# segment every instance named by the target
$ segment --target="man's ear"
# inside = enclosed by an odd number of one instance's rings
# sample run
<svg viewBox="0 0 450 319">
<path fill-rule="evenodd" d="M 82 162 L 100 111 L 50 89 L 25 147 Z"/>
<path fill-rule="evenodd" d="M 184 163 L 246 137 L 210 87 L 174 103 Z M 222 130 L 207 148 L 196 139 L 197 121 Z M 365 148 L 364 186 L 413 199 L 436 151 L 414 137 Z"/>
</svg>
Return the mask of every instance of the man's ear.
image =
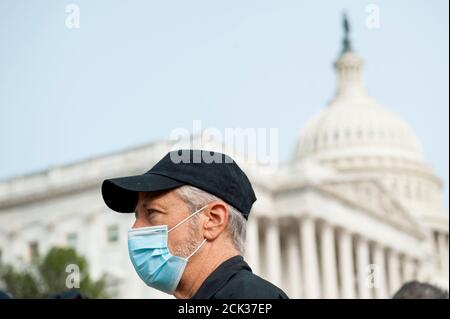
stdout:
<svg viewBox="0 0 450 319">
<path fill-rule="evenodd" d="M 204 234 L 205 238 L 210 241 L 215 239 L 221 235 L 227 227 L 228 223 L 229 213 L 228 209 L 228 205 L 222 201 L 216 201 L 209 204 L 207 209 L 205 211 L 204 215 L 208 218 L 207 222 L 203 226 L 205 231 Z"/>
</svg>

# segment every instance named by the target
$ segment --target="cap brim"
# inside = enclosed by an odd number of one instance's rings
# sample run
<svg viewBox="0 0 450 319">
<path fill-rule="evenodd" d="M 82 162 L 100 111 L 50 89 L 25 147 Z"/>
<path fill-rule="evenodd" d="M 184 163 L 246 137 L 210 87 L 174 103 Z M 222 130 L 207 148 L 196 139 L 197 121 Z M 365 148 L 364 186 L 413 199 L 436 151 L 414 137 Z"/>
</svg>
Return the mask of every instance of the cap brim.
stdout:
<svg viewBox="0 0 450 319">
<path fill-rule="evenodd" d="M 124 177 L 109 179 L 105 180 L 102 184 L 102 194 L 104 201 L 108 207 L 115 211 L 123 213 L 130 213 L 134 212 L 138 201 L 139 192 L 155 192 L 169 190 L 184 185 L 184 183 L 165 176 L 153 174 L 146 174 L 142 175 Z"/>
</svg>

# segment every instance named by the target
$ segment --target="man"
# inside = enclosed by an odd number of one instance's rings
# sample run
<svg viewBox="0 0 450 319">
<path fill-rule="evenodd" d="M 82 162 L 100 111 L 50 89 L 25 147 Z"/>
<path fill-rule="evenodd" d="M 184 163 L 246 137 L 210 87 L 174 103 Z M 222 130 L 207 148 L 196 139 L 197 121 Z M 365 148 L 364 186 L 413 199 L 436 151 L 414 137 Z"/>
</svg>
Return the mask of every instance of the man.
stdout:
<svg viewBox="0 0 450 319">
<path fill-rule="evenodd" d="M 436 286 L 427 283 L 423 283 L 416 281 L 410 281 L 406 283 L 394 294 L 393 299 L 448 299 L 449 297 L 448 292 Z"/>
<path fill-rule="evenodd" d="M 180 150 L 170 152 L 145 174 L 105 180 L 102 185 L 102 193 L 105 203 L 114 211 L 127 213 L 134 212 L 136 219 L 128 234 L 128 247 L 131 261 L 141 279 L 149 286 L 173 295 L 177 298 L 207 299 L 214 298 L 289 298 L 282 290 L 252 273 L 251 269 L 243 259 L 246 224 L 252 206 L 256 199 L 252 186 L 246 175 L 230 157 L 221 153 L 196 150 Z"/>
</svg>

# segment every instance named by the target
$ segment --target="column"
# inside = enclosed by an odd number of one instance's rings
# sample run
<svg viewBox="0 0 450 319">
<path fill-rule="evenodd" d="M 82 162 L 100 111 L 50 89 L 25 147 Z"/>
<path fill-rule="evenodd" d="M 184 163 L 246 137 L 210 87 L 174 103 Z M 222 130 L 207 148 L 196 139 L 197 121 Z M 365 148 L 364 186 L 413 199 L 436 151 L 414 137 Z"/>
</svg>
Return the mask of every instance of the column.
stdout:
<svg viewBox="0 0 450 319">
<path fill-rule="evenodd" d="M 358 237 L 356 243 L 356 252 L 357 272 L 358 290 L 359 298 L 363 299 L 367 299 L 372 297 L 371 290 L 371 284 L 369 274 L 370 276 L 370 271 L 369 264 L 370 266 L 369 251 L 369 245 L 366 239 L 362 238 L 363 237 Z"/>
<path fill-rule="evenodd" d="M 373 255 L 375 267 L 374 270 L 374 276 L 375 284 L 374 288 L 375 298 L 381 299 L 385 299 L 389 297 L 388 295 L 387 288 L 386 283 L 387 285 L 387 279 L 385 267 L 385 259 L 384 248 L 378 244 L 374 244 L 373 249 Z"/>
<path fill-rule="evenodd" d="M 448 242 L 445 233 L 438 232 L 437 238 L 438 242 L 438 249 L 440 266 L 441 272 L 448 275 L 449 268 L 448 261 L 448 253 L 449 255 L 448 246 Z"/>
<path fill-rule="evenodd" d="M 281 281 L 281 262 L 280 241 L 280 237 L 278 221 L 276 218 L 268 220 L 266 231 L 266 253 L 267 269 L 268 279 L 276 285 L 280 285 Z"/>
<path fill-rule="evenodd" d="M 404 256 L 403 261 L 403 282 L 406 282 L 411 281 L 415 279 L 415 264 L 413 260 L 409 257 L 408 256 Z"/>
<path fill-rule="evenodd" d="M 294 299 L 298 298 L 302 298 L 301 287 L 302 283 L 301 274 L 300 253 L 299 246 L 299 242 L 295 232 L 293 230 L 289 232 L 287 239 L 288 268 L 288 276 L 290 284 L 290 293 L 289 297 Z"/>
<path fill-rule="evenodd" d="M 19 262 L 19 252 L 23 252 L 23 248 L 21 247 L 20 246 L 19 240 L 20 240 L 18 231 L 17 230 L 13 230 L 6 233 L 5 240 L 8 244 L 4 246 L 8 248 L 3 251 L 3 255 L 2 259 L 4 264 L 10 264 L 17 265 Z"/>
<path fill-rule="evenodd" d="M 316 244 L 315 229 L 315 224 L 313 219 L 309 217 L 301 218 L 300 224 L 301 244 L 303 267 L 304 289 L 304 294 L 306 298 L 320 298 L 320 287 Z"/>
<path fill-rule="evenodd" d="M 348 231 L 341 229 L 339 232 L 338 240 L 339 254 L 339 267 L 341 282 L 341 298 L 351 299 L 355 298 L 355 284 L 354 269 L 352 247 L 352 239 L 351 235 Z"/>
<path fill-rule="evenodd" d="M 446 276 L 448 282 L 449 276 L 449 240 L 449 236 L 448 232 L 443 234 L 444 240 L 443 238 L 444 243 L 445 255 L 445 263 L 446 267 L 444 271 L 444 275 Z"/>
<path fill-rule="evenodd" d="M 337 269 L 335 249 L 335 244 L 333 228 L 327 223 L 323 223 L 321 226 L 321 257 L 323 280 L 322 279 L 323 287 L 323 297 L 333 299 L 338 298 L 337 277 Z"/>
<path fill-rule="evenodd" d="M 57 239 L 58 239 L 56 233 L 56 225 L 53 223 L 49 223 L 46 227 L 46 236 L 41 241 L 41 246 L 42 250 L 41 251 L 43 255 L 47 254 L 50 249 L 55 246 L 58 246 Z"/>
<path fill-rule="evenodd" d="M 84 249 L 83 249 L 86 253 L 87 260 L 89 264 L 89 269 L 90 275 L 96 280 L 101 274 L 100 264 L 99 257 L 101 249 L 98 247 L 98 243 L 101 242 L 100 237 L 105 233 L 99 230 L 99 220 L 97 216 L 91 215 L 85 220 L 86 226 L 86 233 L 84 234 L 87 238 L 87 241 L 84 241 L 85 245 Z"/>
<path fill-rule="evenodd" d="M 250 266 L 255 274 L 259 274 L 259 239 L 258 224 L 258 220 L 255 216 L 248 218 L 246 229 L 247 236 L 246 241 L 246 258 Z"/>
<path fill-rule="evenodd" d="M 391 296 L 400 289 L 401 285 L 400 278 L 399 256 L 392 250 L 391 249 L 388 253 L 388 274 L 389 282 L 388 280 L 389 292 L 390 296 Z"/>
</svg>

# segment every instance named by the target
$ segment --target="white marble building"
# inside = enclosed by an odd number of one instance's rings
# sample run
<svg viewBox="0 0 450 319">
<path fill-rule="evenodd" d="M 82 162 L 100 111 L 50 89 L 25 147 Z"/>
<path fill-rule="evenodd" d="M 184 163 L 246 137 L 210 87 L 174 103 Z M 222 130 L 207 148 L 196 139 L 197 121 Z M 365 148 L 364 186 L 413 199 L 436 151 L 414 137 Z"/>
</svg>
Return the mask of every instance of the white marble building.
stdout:
<svg viewBox="0 0 450 319">
<path fill-rule="evenodd" d="M 344 49 L 336 62 L 337 91 L 330 103 L 301 130 L 292 159 L 274 172 L 235 155 L 238 164 L 248 173 L 258 197 L 248 223 L 246 258 L 256 273 L 280 286 L 293 298 L 387 298 L 406 281 L 416 279 L 437 284 L 448 289 L 449 279 L 448 213 L 442 206 L 442 182 L 425 161 L 417 138 L 405 122 L 367 95 L 361 80 L 362 61 L 353 51 Z M 44 253 L 53 245 L 70 245 L 87 257 L 94 277 L 106 272 L 114 278 L 111 287 L 119 298 L 164 298 L 168 296 L 145 286 L 138 278 L 128 258 L 126 239 L 127 230 L 133 222 L 133 214 L 120 214 L 110 211 L 103 202 L 100 191 L 101 182 L 104 178 L 144 173 L 173 147 L 171 142 L 162 141 L 25 176 L 19 176 L 0 183 L 0 257 L 2 262 L 26 265 L 34 253 Z M 218 147 L 210 144 L 207 149 Z"/>
</svg>

